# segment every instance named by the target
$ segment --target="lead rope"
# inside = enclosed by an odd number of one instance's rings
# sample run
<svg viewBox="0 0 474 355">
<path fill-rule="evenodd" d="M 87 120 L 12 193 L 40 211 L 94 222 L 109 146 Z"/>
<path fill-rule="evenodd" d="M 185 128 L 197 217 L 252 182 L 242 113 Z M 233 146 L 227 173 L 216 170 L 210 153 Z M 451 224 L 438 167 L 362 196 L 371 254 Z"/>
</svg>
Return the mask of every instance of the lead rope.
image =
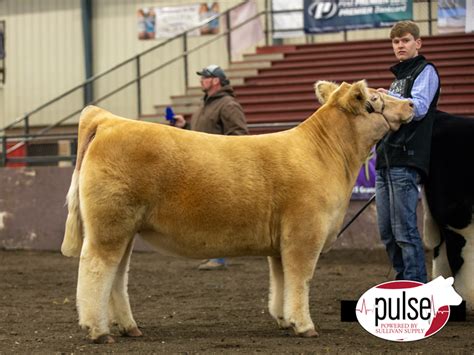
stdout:
<svg viewBox="0 0 474 355">
<path fill-rule="evenodd" d="M 392 205 L 394 209 L 395 207 L 395 196 L 393 188 L 393 184 L 390 171 L 390 167 L 389 160 L 387 154 L 386 149 L 384 149 L 384 157 L 386 165 L 386 169 L 387 177 L 389 185 L 390 192 L 389 194 L 389 203 L 390 211 L 391 213 Z M 386 275 L 386 279 L 389 279 L 390 274 L 392 269 L 392 265 L 389 261 L 389 265 L 388 270 Z M 387 134 L 382 143 L 383 144 L 385 145 L 387 143 L 389 134 Z M 393 213 L 394 218 L 396 219 L 396 214 L 394 210 Z M 393 200 L 393 203 L 390 203 L 390 200 Z M 395 225 L 397 220 L 393 221 Z M 391 192 L 392 198 L 390 198 L 390 194 Z"/>
</svg>

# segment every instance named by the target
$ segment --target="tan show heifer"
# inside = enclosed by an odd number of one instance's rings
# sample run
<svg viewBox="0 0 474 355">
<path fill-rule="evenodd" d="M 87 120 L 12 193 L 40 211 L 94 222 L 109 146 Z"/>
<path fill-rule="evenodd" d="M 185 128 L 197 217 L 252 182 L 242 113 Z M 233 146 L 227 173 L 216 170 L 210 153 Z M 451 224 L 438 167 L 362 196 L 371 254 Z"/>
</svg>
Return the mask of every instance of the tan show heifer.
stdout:
<svg viewBox="0 0 474 355">
<path fill-rule="evenodd" d="M 77 295 L 77 303 L 80 325 L 88 329 L 90 338 L 96 342 L 113 342 L 110 332 L 110 324 L 117 324 L 122 335 L 141 336 L 131 311 L 127 290 L 129 261 L 136 232 L 158 249 L 193 258 L 251 255 L 269 256 L 270 274 L 269 311 L 282 328 L 292 327 L 298 336 L 317 336 L 309 310 L 309 286 L 320 252 L 334 241 L 342 223 L 357 175 L 372 146 L 390 129 L 395 130 L 413 117 L 409 101 L 395 99 L 368 88 L 363 80 L 352 85 L 344 83 L 339 86 L 328 82 L 318 82 L 315 87 L 318 98 L 325 104 L 302 124 L 288 131 L 256 136 L 220 136 L 182 130 L 171 127 L 121 118 L 99 108 L 90 106 L 84 109 L 80 118 L 78 158 L 67 199 L 69 211 L 62 251 L 67 256 L 80 256 Z"/>
</svg>

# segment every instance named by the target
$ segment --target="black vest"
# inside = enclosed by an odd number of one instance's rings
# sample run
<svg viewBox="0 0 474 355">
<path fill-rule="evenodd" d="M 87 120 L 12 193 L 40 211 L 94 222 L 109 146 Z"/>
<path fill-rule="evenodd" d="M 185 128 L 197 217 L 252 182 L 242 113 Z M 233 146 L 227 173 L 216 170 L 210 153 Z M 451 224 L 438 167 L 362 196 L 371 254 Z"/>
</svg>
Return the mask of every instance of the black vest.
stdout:
<svg viewBox="0 0 474 355">
<path fill-rule="evenodd" d="M 424 118 L 418 121 L 413 121 L 408 124 L 401 125 L 400 129 L 395 132 L 389 132 L 378 144 L 376 150 L 377 154 L 376 169 L 387 168 L 385 153 L 388 159 L 389 167 L 412 167 L 418 169 L 424 179 L 428 176 L 431 145 L 431 139 L 434 116 L 436 109 L 440 88 L 439 83 L 437 91 Z M 414 82 L 417 77 L 427 65 L 431 65 L 436 69 L 434 65 L 427 62 L 423 56 L 420 55 L 416 57 L 399 63 L 390 68 L 396 78 L 391 85 L 390 90 L 399 94 L 407 98 L 411 98 L 411 92 Z"/>
</svg>

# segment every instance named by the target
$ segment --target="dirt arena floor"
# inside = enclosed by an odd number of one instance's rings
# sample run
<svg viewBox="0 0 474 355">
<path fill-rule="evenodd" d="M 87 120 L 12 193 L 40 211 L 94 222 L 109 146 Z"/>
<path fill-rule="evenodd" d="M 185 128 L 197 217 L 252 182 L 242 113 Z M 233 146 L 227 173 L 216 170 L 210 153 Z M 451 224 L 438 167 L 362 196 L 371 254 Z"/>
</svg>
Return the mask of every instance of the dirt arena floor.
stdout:
<svg viewBox="0 0 474 355">
<path fill-rule="evenodd" d="M 320 338 L 306 339 L 294 337 L 289 331 L 279 330 L 267 310 L 268 266 L 265 258 L 231 258 L 228 270 L 207 272 L 196 270 L 197 261 L 162 256 L 154 253 L 134 253 L 132 258 L 129 289 L 135 317 L 144 334 L 142 338 L 117 338 L 117 344 L 97 345 L 89 343 L 77 324 L 75 305 L 75 293 L 77 274 L 77 261 L 52 252 L 0 251 L 0 353 L 226 353 L 319 353 L 323 354 L 346 353 L 403 353 L 432 354 L 461 353 L 472 354 L 474 347 L 474 321 L 471 315 L 466 322 L 449 322 L 440 332 L 425 340 L 408 343 L 395 343 L 376 338 L 365 331 L 355 322 L 340 322 L 340 300 L 356 299 L 370 287 L 387 280 L 388 266 L 384 251 L 332 251 L 321 257 L 311 287 L 311 312 L 320 334 Z"/>
</svg>

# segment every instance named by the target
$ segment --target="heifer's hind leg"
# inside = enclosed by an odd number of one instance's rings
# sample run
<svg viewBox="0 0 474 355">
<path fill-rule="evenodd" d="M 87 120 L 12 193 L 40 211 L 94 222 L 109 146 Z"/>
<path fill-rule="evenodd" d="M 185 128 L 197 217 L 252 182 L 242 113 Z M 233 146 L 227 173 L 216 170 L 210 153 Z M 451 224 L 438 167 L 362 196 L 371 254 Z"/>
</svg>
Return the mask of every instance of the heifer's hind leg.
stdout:
<svg viewBox="0 0 474 355">
<path fill-rule="evenodd" d="M 282 261 L 280 257 L 268 257 L 270 273 L 270 281 L 269 304 L 269 311 L 272 317 L 275 318 L 280 328 L 285 329 L 289 328 L 292 325 L 284 319 L 284 277 L 283 270 Z"/>
<path fill-rule="evenodd" d="M 77 286 L 77 306 L 79 314 L 79 324 L 84 328 L 88 329 L 90 338 L 97 343 L 109 343 L 114 341 L 110 334 L 108 309 L 111 292 L 117 271 L 131 237 L 128 237 L 129 233 L 122 232 L 121 226 L 105 223 L 98 226 L 86 226 L 86 231 L 79 264 L 79 272 Z M 107 225 L 109 228 L 100 228 Z"/>
<path fill-rule="evenodd" d="M 77 292 L 77 305 L 79 316 L 79 323 L 82 328 L 88 329 L 90 338 L 95 342 L 100 343 L 109 343 L 114 341 L 110 335 L 108 314 L 107 312 L 110 295 L 115 276 L 122 254 L 107 252 L 103 250 L 97 245 L 93 244 L 90 237 L 86 235 L 83 246 L 80 259 L 79 268 Z"/>
<path fill-rule="evenodd" d="M 112 323 L 117 325 L 122 335 L 135 337 L 138 336 L 142 336 L 141 332 L 138 328 L 132 314 L 127 288 L 128 288 L 128 277 L 129 265 L 134 243 L 134 238 L 129 243 L 121 261 L 118 267 L 115 279 L 112 288 L 109 306 L 109 314 L 111 322 Z"/>
</svg>

